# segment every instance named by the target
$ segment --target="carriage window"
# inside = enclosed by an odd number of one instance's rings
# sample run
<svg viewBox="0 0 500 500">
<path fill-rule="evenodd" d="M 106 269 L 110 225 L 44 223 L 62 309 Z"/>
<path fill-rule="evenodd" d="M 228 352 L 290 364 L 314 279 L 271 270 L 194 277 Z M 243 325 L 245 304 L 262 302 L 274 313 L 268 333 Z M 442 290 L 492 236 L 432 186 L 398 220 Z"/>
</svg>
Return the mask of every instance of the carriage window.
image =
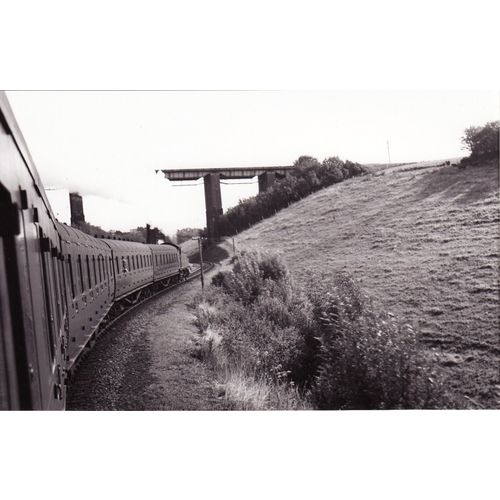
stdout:
<svg viewBox="0 0 500 500">
<path fill-rule="evenodd" d="M 81 255 L 78 255 L 76 262 L 77 266 L 76 271 L 76 280 L 78 285 L 77 287 L 82 293 L 83 291 L 83 278 L 82 263 L 82 259 Z"/>
<path fill-rule="evenodd" d="M 102 256 L 98 254 L 97 259 L 97 273 L 99 277 L 99 281 L 97 282 L 101 283 L 102 281 L 102 271 L 101 273 L 102 259 L 101 261 Z M 97 281 L 97 274 L 96 276 L 96 283 Z"/>
<path fill-rule="evenodd" d="M 86 287 L 85 275 L 84 270 L 84 261 L 83 256 L 79 255 L 79 266 L 81 285 L 81 289 L 82 293 L 85 291 Z"/>
<path fill-rule="evenodd" d="M 61 313 L 62 317 L 64 317 L 66 309 L 66 286 L 64 269 L 64 265 L 62 260 L 58 260 L 58 269 L 60 285 L 61 293 L 61 298 L 60 296 L 61 304 Z"/>
<path fill-rule="evenodd" d="M 115 259 L 116 265 L 116 269 L 118 275 L 120 272 L 120 270 L 118 258 L 116 255 Z"/>
<path fill-rule="evenodd" d="M 95 284 L 99 283 L 98 282 L 97 277 L 96 263 L 95 256 L 92 256 L 93 265 L 94 283 Z"/>
<path fill-rule="evenodd" d="M 88 282 L 88 286 L 90 290 L 92 287 L 91 275 L 90 268 L 89 256 L 87 254 L 86 259 L 87 274 Z"/>
<path fill-rule="evenodd" d="M 127 261 L 128 267 L 127 265 L 127 270 L 130 270 L 131 269 L 130 260 L 130 256 L 127 256 Z"/>
<path fill-rule="evenodd" d="M 70 284 L 72 297 L 74 300 L 75 296 L 75 288 L 74 281 L 73 268 L 70 254 L 68 254 L 68 267 L 70 279 Z"/>
</svg>

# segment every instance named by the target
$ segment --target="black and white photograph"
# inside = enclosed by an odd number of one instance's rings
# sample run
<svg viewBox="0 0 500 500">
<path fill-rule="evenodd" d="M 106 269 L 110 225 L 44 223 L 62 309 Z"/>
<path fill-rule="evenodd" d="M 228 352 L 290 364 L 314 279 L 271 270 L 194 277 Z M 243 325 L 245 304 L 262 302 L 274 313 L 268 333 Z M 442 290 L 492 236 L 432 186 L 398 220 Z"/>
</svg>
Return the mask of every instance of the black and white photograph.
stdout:
<svg viewBox="0 0 500 500">
<path fill-rule="evenodd" d="M 493 0 L 407 2 L 255 0 L 251 3 L 226 0 L 87 2 L 0 0 L 0 470 L 5 498 L 128 498 L 279 499 L 356 498 L 390 499 L 497 498 L 500 392 L 500 77 L 498 61 L 498 8 Z"/>
<path fill-rule="evenodd" d="M 314 410 L 491 409 L 500 407 L 498 320 L 498 94 L 494 92 L 451 91 L 319 92 L 79 92 L 8 92 L 2 95 L 2 326 L 2 409 L 67 410 Z"/>
</svg>

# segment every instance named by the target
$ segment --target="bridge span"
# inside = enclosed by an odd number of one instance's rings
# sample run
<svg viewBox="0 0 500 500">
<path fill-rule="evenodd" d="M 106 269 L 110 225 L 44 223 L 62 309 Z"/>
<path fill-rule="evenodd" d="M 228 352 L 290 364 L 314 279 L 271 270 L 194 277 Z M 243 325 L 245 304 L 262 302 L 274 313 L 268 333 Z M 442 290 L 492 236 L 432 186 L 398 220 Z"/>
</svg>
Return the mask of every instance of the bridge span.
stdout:
<svg viewBox="0 0 500 500">
<path fill-rule="evenodd" d="M 199 169 L 187 169 L 161 170 L 166 178 L 172 181 L 194 181 L 204 177 L 205 199 L 207 226 L 207 230 L 209 239 L 214 240 L 220 236 L 217 223 L 219 217 L 223 214 L 220 184 L 220 179 L 248 179 L 258 176 L 259 186 L 259 193 L 267 190 L 277 179 L 285 177 L 286 173 L 292 169 L 292 166 L 272 166 L 268 167 L 217 168 Z"/>
</svg>

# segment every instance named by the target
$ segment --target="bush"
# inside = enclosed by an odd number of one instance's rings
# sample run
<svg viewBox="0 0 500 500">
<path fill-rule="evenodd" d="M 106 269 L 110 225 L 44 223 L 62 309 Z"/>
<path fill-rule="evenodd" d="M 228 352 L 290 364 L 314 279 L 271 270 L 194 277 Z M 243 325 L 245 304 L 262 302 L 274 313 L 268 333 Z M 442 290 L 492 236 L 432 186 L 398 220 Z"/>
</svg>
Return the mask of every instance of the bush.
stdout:
<svg viewBox="0 0 500 500">
<path fill-rule="evenodd" d="M 205 359 L 210 358 L 226 373 L 245 373 L 254 380 L 298 389 L 301 394 L 308 394 L 310 403 L 321 409 L 443 408 L 452 405 L 444 393 L 440 378 L 425 355 L 411 326 L 400 323 L 390 313 L 378 311 L 349 276 L 341 275 L 331 284 L 315 285 L 305 292 L 295 285 L 285 265 L 278 256 L 253 252 L 238 255 L 232 271 L 217 274 L 197 309 L 197 323 L 204 336 L 204 342 L 200 349 Z"/>
<path fill-rule="evenodd" d="M 231 272 L 219 273 L 212 279 L 212 285 L 224 293 L 224 299 L 218 296 L 219 306 L 225 312 L 216 326 L 221 332 L 224 355 L 238 364 L 244 363 L 249 370 L 255 370 L 264 376 L 272 378 L 286 378 L 302 385 L 309 374 L 308 345 L 309 341 L 306 337 L 311 320 L 312 309 L 308 303 L 307 299 L 294 285 L 286 267 L 279 257 L 263 253 L 251 252 L 241 254 L 237 259 Z"/>
<path fill-rule="evenodd" d="M 282 290 L 290 286 L 290 282 L 288 270 L 280 259 L 276 256 L 254 252 L 247 253 L 243 252 L 236 260 L 232 272 L 226 273 L 220 273 L 213 278 L 212 284 L 219 286 L 235 300 L 247 304 L 251 304 L 261 295 L 267 291 L 278 288 Z"/>
<path fill-rule="evenodd" d="M 472 126 L 466 129 L 462 138 L 462 142 L 464 145 L 471 153 L 469 159 L 498 156 L 499 152 L 499 126 L 500 122 L 496 121 L 486 123 L 483 127 Z"/>
<path fill-rule="evenodd" d="M 339 276 L 332 287 L 316 289 L 310 298 L 314 302 L 320 348 L 320 360 L 317 379 L 313 395 L 317 407 L 324 409 L 380 409 L 449 407 L 450 403 L 445 396 L 437 374 L 424 354 L 414 331 L 410 325 L 399 323 L 391 313 L 377 312 L 368 297 L 364 296 L 352 280 L 346 276 Z"/>
</svg>

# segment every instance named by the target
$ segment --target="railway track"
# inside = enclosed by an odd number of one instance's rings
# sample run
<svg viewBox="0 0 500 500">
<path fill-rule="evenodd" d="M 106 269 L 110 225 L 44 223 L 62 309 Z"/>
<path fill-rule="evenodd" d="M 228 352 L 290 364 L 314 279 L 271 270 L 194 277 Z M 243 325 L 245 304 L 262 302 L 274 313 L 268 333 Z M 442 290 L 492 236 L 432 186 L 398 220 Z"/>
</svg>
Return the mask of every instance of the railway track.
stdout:
<svg viewBox="0 0 500 500">
<path fill-rule="evenodd" d="M 146 289 L 142 289 L 135 293 L 133 297 L 126 297 L 112 307 L 106 316 L 101 322 L 98 328 L 70 369 L 66 380 L 67 386 L 67 391 L 70 392 L 72 387 L 72 382 L 75 378 L 86 357 L 94 348 L 99 339 L 103 337 L 117 322 L 132 312 L 152 299 L 176 288 L 183 284 L 194 280 L 201 276 L 201 268 L 199 265 L 198 268 L 182 281 L 164 285 L 158 284 L 155 289 L 152 285 Z M 203 265 L 203 272 L 207 272 L 213 268 L 214 264 L 206 261 Z"/>
</svg>

